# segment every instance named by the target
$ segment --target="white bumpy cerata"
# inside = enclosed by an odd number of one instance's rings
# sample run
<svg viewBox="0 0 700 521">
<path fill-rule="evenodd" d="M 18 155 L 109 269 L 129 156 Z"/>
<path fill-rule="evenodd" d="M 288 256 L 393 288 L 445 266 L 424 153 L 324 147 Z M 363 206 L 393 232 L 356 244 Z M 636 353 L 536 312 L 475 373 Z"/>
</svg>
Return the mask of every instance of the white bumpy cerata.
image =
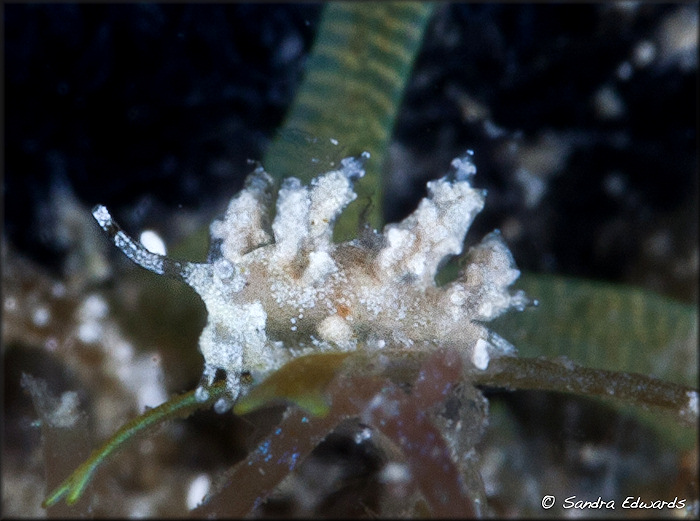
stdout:
<svg viewBox="0 0 700 521">
<path fill-rule="evenodd" d="M 202 386 L 213 383 L 217 369 L 225 370 L 231 399 L 235 399 L 248 384 L 241 384 L 242 375 L 250 375 L 254 383 L 294 357 L 313 352 L 393 349 L 422 350 L 453 345 L 480 370 L 487 367 L 490 357 L 512 353 L 512 346 L 482 325 L 511 308 L 521 309 L 529 301 L 522 292 L 511 293 L 509 287 L 519 276 L 511 254 L 496 230 L 468 251 L 468 261 L 456 280 L 438 288 L 433 280 L 441 264 L 451 255 L 461 254 L 466 233 L 484 203 L 484 191 L 472 187 L 470 181 L 476 170 L 469 155 L 453 160 L 451 173 L 427 184 L 428 194 L 413 213 L 399 223 L 386 224 L 382 232 L 368 231 L 358 239 L 336 244 L 332 239 L 334 221 L 348 204 L 356 198 L 352 181 L 364 175 L 363 158 L 345 158 L 339 169 L 324 173 L 305 187 L 295 178 L 285 179 L 277 194 L 275 219 L 270 223 L 274 179 L 259 166 L 247 179 L 244 189 L 232 199 L 222 219 L 212 222 L 209 260 L 205 263 L 184 263 L 150 252 L 123 232 L 103 205 L 95 207 L 92 214 L 114 242 L 131 260 L 151 271 L 180 278 L 196 290 L 206 305 L 208 320 L 198 343 L 205 362 Z M 206 396 L 203 386 L 199 395 Z"/>
</svg>

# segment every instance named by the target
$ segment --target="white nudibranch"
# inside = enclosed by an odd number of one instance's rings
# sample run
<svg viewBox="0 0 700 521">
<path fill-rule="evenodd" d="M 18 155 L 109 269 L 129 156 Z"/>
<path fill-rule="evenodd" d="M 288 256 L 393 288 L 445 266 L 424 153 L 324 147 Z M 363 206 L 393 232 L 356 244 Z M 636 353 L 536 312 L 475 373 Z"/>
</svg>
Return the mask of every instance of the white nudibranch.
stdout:
<svg viewBox="0 0 700 521">
<path fill-rule="evenodd" d="M 428 194 L 408 218 L 343 244 L 332 242 L 333 223 L 345 207 L 356 198 L 352 181 L 364 175 L 365 152 L 361 158 L 343 158 L 339 169 L 322 174 L 305 187 L 295 178 L 284 179 L 277 194 L 275 219 L 270 223 L 274 179 L 260 166 L 247 178 L 244 189 L 231 200 L 223 218 L 212 223 L 210 252 L 207 263 L 181 262 L 150 251 L 124 233 L 104 206 L 96 205 L 92 214 L 117 247 L 137 264 L 153 272 L 179 278 L 195 289 L 206 305 L 208 320 L 198 343 L 205 362 L 202 385 L 212 385 L 217 369 L 225 370 L 231 400 L 294 357 L 314 352 L 393 349 L 425 350 L 454 345 L 476 368 L 486 369 L 490 357 L 513 353 L 513 346 L 482 325 L 512 308 L 521 309 L 530 301 L 522 292 L 511 293 L 509 287 L 519 276 L 511 254 L 496 230 L 468 251 L 468 261 L 456 280 L 438 288 L 434 279 L 439 267 L 448 257 L 462 252 L 465 235 L 484 203 L 485 191 L 473 188 L 469 182 L 476 170 L 469 155 L 453 160 L 451 173 L 427 184 Z"/>
</svg>

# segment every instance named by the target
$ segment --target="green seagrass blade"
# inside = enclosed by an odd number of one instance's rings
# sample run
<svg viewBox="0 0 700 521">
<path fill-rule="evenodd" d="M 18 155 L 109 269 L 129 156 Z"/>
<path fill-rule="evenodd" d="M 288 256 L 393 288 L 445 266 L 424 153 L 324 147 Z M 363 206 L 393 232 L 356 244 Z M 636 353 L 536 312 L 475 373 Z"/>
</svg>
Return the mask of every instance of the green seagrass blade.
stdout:
<svg viewBox="0 0 700 521">
<path fill-rule="evenodd" d="M 381 205 L 382 193 L 381 170 L 404 90 L 427 23 L 433 10 L 433 3 L 395 2 L 332 2 L 324 8 L 316 39 L 305 69 L 305 75 L 281 131 L 269 147 L 262 162 L 266 170 L 279 179 L 294 176 L 307 183 L 314 177 L 333 168 L 342 157 L 369 152 L 371 158 L 365 165 L 366 175 L 354 185 L 359 198 L 345 210 L 335 227 L 335 241 L 345 240 L 356 236 L 359 226 L 367 222 L 376 229 L 382 225 Z"/>
</svg>

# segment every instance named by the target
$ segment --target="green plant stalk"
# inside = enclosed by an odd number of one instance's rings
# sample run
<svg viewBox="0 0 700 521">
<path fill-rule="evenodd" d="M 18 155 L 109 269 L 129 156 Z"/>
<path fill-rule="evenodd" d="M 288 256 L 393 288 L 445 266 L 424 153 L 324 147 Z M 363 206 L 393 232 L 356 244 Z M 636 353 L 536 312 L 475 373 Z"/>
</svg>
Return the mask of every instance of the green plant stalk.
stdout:
<svg viewBox="0 0 700 521">
<path fill-rule="evenodd" d="M 348 240 L 356 235 L 360 225 L 367 221 L 374 229 L 383 225 L 381 209 L 382 194 L 381 171 L 402 97 L 426 27 L 434 8 L 434 3 L 402 2 L 331 2 L 324 8 L 316 39 L 305 68 L 306 72 L 280 133 L 270 145 L 262 162 L 266 170 L 279 179 L 294 176 L 306 184 L 314 177 L 332 168 L 331 163 L 349 155 L 358 155 L 367 150 L 373 158 L 366 164 L 366 175 L 354 185 L 359 198 L 349 205 L 340 217 L 334 231 L 335 241 Z M 316 157 L 300 157 L 300 149 L 311 149 Z M 315 146 L 303 143 L 304 138 L 321 143 Z M 338 147 L 328 144 L 331 138 L 337 139 Z"/>
<path fill-rule="evenodd" d="M 207 388 L 209 396 L 205 401 L 198 401 L 193 391 L 179 395 L 133 419 L 122 427 L 100 447 L 92 452 L 90 457 L 73 472 L 64 482 L 51 492 L 42 504 L 44 508 L 54 505 L 65 496 L 67 505 L 73 505 L 82 495 L 97 468 L 137 435 L 142 433 L 150 427 L 171 419 L 187 417 L 195 411 L 199 409 L 210 405 L 220 398 L 226 396 L 226 388 L 225 381 L 221 381 Z"/>
<path fill-rule="evenodd" d="M 501 357 L 492 360 L 485 372 L 472 372 L 473 384 L 494 387 L 500 387 L 516 390 L 538 390 L 570 393 L 585 397 L 611 399 L 647 409 L 659 410 L 672 414 L 678 422 L 686 427 L 696 427 L 698 418 L 697 401 L 697 391 L 692 388 L 667 382 L 641 374 L 587 368 L 566 360 L 549 360 L 542 358 Z"/>
</svg>

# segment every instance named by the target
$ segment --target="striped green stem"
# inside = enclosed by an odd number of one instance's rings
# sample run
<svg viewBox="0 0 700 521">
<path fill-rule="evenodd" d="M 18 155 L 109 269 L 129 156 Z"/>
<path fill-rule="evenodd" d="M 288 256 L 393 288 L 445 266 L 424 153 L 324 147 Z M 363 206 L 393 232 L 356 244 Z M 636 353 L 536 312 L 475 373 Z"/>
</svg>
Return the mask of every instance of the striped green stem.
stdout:
<svg viewBox="0 0 700 521">
<path fill-rule="evenodd" d="M 356 155 L 368 150 L 372 158 L 366 165 L 366 175 L 354 185 L 359 197 L 341 216 L 335 230 L 336 240 L 345 240 L 355 235 L 361 220 L 367 220 L 374 228 L 382 225 L 381 204 L 382 191 L 381 170 L 404 90 L 427 23 L 434 8 L 433 3 L 395 2 L 377 3 L 355 2 L 332 2 L 325 7 L 315 43 L 306 65 L 306 73 L 280 134 L 270 145 L 263 161 L 264 168 L 279 178 L 294 176 L 307 183 L 314 177 L 329 169 L 328 161 L 299 160 L 299 140 L 290 140 L 290 133 L 295 132 L 323 142 L 313 150 L 321 155 L 330 151 L 330 160 L 338 160 L 341 156 Z M 335 150 L 328 143 L 330 139 L 336 139 L 340 144 Z"/>
</svg>

